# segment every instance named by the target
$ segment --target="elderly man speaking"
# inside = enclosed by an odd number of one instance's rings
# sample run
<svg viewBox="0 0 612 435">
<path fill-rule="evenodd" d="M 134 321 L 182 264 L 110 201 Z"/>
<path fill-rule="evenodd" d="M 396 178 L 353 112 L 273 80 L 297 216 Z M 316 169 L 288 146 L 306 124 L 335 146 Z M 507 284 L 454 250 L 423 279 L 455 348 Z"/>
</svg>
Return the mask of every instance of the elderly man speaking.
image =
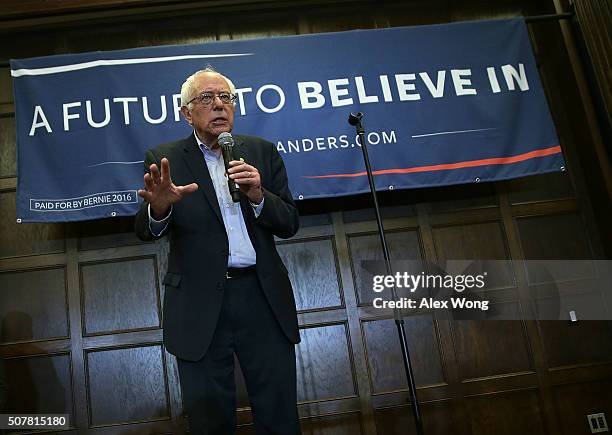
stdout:
<svg viewBox="0 0 612 435">
<path fill-rule="evenodd" d="M 226 77 L 208 68 L 188 76 L 181 89 L 181 112 L 194 131 L 187 138 L 159 146 L 146 152 L 144 182 L 145 188 L 137 193 L 144 199 L 135 221 L 136 232 L 142 240 L 152 240 L 167 235 L 170 240 L 163 309 L 164 345 L 177 358 L 184 404 L 190 419 L 191 433 L 226 435 L 234 433 L 236 424 L 235 410 L 234 353 L 239 360 L 246 382 L 257 434 L 291 435 L 300 433 L 296 401 L 295 345 L 299 340 L 295 303 L 287 271 L 275 248 L 274 237 L 289 238 L 297 232 L 299 224 L 298 213 L 289 189 L 283 161 L 272 143 L 253 136 L 233 135 L 235 159 L 226 172 L 218 140 L 219 135 L 233 130 L 236 94 L 234 84 Z M 232 202 L 227 181 L 228 174 L 240 189 L 240 202 Z"/>
</svg>

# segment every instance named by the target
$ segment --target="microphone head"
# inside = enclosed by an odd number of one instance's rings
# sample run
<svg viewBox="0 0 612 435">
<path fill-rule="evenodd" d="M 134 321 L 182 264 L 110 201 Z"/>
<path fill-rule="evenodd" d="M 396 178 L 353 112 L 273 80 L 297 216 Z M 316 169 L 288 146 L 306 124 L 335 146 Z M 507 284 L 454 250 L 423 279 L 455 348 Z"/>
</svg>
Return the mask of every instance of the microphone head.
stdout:
<svg viewBox="0 0 612 435">
<path fill-rule="evenodd" d="M 348 120 L 349 124 L 354 126 L 358 124 L 361 120 L 363 116 L 363 114 L 362 112 L 359 112 L 355 113 L 350 113 Z"/>
<path fill-rule="evenodd" d="M 223 132 L 219 134 L 218 138 L 218 142 L 219 146 L 223 147 L 226 146 L 230 146 L 230 147 L 234 145 L 234 140 L 232 136 L 229 132 Z"/>
</svg>

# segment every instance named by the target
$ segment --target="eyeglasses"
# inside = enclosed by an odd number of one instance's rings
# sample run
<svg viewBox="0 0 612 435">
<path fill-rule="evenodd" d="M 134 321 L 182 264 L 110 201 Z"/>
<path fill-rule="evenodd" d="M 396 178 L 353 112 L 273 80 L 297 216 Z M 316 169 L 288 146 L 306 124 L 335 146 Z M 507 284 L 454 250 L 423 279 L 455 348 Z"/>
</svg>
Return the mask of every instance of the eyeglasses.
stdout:
<svg viewBox="0 0 612 435">
<path fill-rule="evenodd" d="M 214 93 L 210 92 L 203 92 L 192 99 L 185 105 L 187 105 L 195 101 L 205 106 L 209 105 L 213 102 L 215 97 L 218 97 L 220 101 L 224 104 L 228 104 L 233 103 L 236 99 L 238 95 L 227 92 Z"/>
</svg>

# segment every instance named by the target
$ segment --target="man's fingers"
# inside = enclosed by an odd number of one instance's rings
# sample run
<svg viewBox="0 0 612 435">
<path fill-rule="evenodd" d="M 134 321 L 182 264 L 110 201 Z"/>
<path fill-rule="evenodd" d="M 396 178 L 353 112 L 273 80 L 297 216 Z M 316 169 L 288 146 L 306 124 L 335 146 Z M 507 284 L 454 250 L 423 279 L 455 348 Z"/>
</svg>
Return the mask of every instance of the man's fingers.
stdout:
<svg viewBox="0 0 612 435">
<path fill-rule="evenodd" d="M 257 171 L 255 170 L 246 170 L 236 173 L 232 173 L 230 174 L 230 178 L 236 181 L 240 179 L 254 179 L 258 177 L 259 175 Z"/>
<path fill-rule="evenodd" d="M 167 182 L 171 182 L 170 171 L 170 167 L 169 160 L 166 158 L 162 158 L 161 163 L 161 181 Z"/>
<path fill-rule="evenodd" d="M 138 195 L 144 199 L 145 201 L 150 202 L 152 195 L 151 193 L 146 190 L 143 190 L 141 189 L 137 191 Z"/>
<path fill-rule="evenodd" d="M 147 173 L 147 174 L 144 175 L 144 179 L 145 189 L 148 191 L 150 191 L 154 189 L 154 183 L 153 179 L 151 175 Z"/>
<path fill-rule="evenodd" d="M 235 174 L 241 172 L 257 172 L 256 168 L 248 164 L 241 161 L 234 161 L 236 160 L 228 162 L 229 163 L 231 167 L 227 170 L 228 174 Z"/>
<path fill-rule="evenodd" d="M 229 164 L 231 167 L 243 164 L 247 164 L 242 160 L 233 160 L 229 162 Z"/>
<path fill-rule="evenodd" d="M 183 194 L 188 194 L 198 190 L 198 186 L 197 183 L 191 183 L 191 184 L 184 186 L 178 186 L 177 189 Z"/>
<path fill-rule="evenodd" d="M 152 178 L 152 180 L 154 184 L 158 184 L 160 181 L 160 175 L 159 170 L 156 164 L 152 164 L 150 167 L 150 174 Z"/>
</svg>

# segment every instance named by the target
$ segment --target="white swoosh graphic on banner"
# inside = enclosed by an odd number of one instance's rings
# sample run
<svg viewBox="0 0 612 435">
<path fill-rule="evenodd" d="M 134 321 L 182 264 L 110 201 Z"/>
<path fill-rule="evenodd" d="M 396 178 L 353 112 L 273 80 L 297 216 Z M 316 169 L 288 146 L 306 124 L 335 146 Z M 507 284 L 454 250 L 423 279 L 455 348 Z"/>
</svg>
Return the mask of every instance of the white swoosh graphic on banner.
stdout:
<svg viewBox="0 0 612 435">
<path fill-rule="evenodd" d="M 227 57 L 250 56 L 255 53 L 237 53 L 235 54 L 192 55 L 170 56 L 165 57 L 147 58 L 121 59 L 111 60 L 113 59 L 105 59 L 81 63 L 50 67 L 31 69 L 23 69 L 11 70 L 11 76 L 14 77 L 53 74 L 73 71 L 103 66 L 107 66 L 150 63 L 164 62 L 191 59 L 218 58 Z"/>
<path fill-rule="evenodd" d="M 139 161 L 131 161 L 133 162 L 125 161 L 112 161 L 95 164 L 87 166 L 88 167 L 94 167 L 112 164 L 122 164 L 127 165 L 136 164 L 140 164 L 144 163 L 144 159 Z"/>
<path fill-rule="evenodd" d="M 481 129 L 457 130 L 458 131 L 449 131 L 433 133 L 414 135 L 410 136 L 413 138 L 425 137 L 441 135 L 452 134 L 464 133 L 490 130 L 494 130 L 497 128 L 483 128 Z"/>
</svg>

